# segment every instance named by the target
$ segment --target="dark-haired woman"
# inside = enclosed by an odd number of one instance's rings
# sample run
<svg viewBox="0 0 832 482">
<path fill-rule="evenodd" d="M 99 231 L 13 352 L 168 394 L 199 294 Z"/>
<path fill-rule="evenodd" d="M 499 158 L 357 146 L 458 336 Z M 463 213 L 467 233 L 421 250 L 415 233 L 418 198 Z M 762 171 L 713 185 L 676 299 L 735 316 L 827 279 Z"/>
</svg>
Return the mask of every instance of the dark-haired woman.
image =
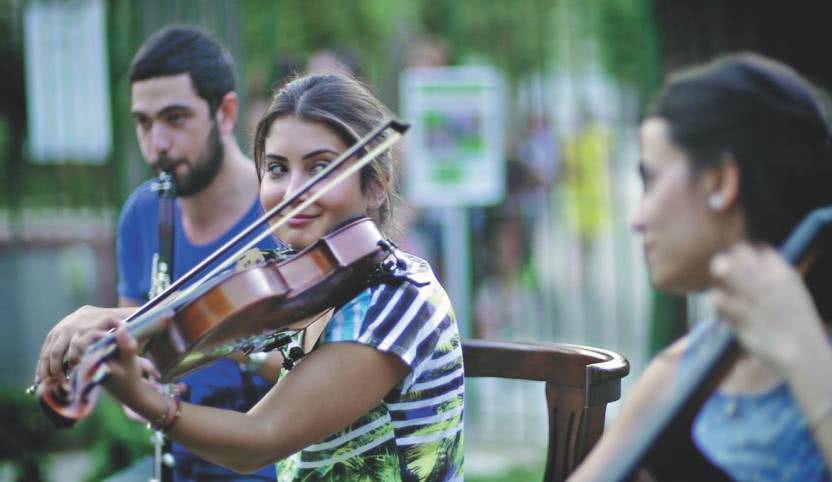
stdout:
<svg viewBox="0 0 832 482">
<path fill-rule="evenodd" d="M 682 295 L 711 290 L 717 308 L 738 332 L 743 354 L 694 418 L 692 440 L 705 459 L 731 478 L 740 481 L 829 481 L 832 457 L 832 378 L 824 375 L 832 366 L 827 322 L 832 319 L 832 253 L 820 253 L 807 272 L 805 291 L 798 277 L 768 246 L 779 246 L 793 227 L 812 209 L 832 204 L 832 159 L 830 135 L 823 106 L 811 85 L 788 67 L 756 55 L 746 54 L 726 57 L 671 77 L 641 127 L 643 197 L 631 225 L 641 236 L 652 282 L 660 289 Z M 639 432 L 638 419 L 651 412 L 654 396 L 684 377 L 694 357 L 708 345 L 709 324 L 699 324 L 689 334 L 655 358 L 628 397 L 617 420 L 573 476 L 573 480 L 587 480 L 589 473 L 603 473 L 604 462 L 613 458 L 630 433 Z M 681 469 L 686 460 L 673 460 Z M 767 291 L 774 285 L 781 291 Z"/>
<path fill-rule="evenodd" d="M 119 358 L 108 363 L 113 372 L 104 386 L 113 396 L 168 433 L 170 437 L 209 461 L 246 473 L 277 461 L 278 480 L 402 480 L 415 481 L 463 479 L 462 419 L 464 386 L 460 339 L 450 301 L 425 261 L 398 251 L 399 264 L 391 274 L 336 309 L 316 344 L 247 414 L 182 403 L 162 394 L 142 378 L 136 355 L 136 343 L 123 328 L 118 332 Z M 261 180 L 260 199 L 267 210 L 281 202 L 390 114 L 358 81 L 335 75 L 314 75 L 296 79 L 281 89 L 257 127 L 255 138 L 255 159 Z M 342 223 L 357 216 L 369 216 L 384 230 L 391 227 L 395 180 L 389 151 L 333 188 L 278 230 L 279 239 L 301 251 Z"/>
</svg>

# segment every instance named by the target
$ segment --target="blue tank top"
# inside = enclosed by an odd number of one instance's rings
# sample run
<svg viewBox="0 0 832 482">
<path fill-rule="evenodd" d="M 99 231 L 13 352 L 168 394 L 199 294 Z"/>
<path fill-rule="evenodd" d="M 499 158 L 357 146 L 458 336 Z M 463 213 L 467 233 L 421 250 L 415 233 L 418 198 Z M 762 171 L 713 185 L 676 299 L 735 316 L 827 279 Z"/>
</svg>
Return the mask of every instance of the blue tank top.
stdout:
<svg viewBox="0 0 832 482">
<path fill-rule="evenodd" d="M 731 395 L 716 391 L 706 402 L 694 421 L 692 435 L 694 443 L 707 459 L 737 481 L 808 482 L 832 481 L 829 471 L 800 410 L 787 385 L 783 382 L 765 393 Z M 679 377 L 683 378 L 695 354 L 703 349 L 708 340 L 708 323 L 701 323 L 688 335 L 689 345 L 679 365 Z"/>
</svg>

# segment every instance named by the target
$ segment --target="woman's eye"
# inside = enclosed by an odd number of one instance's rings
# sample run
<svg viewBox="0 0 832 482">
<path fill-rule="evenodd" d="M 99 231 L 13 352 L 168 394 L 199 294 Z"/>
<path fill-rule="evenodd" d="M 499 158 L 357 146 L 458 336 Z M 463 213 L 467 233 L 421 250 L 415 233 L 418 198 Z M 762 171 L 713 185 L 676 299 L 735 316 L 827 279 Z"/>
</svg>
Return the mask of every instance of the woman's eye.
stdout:
<svg viewBox="0 0 832 482">
<path fill-rule="evenodd" d="M 312 168 L 313 172 L 319 173 L 328 167 L 330 163 L 329 161 L 317 161 L 313 164 Z"/>
<path fill-rule="evenodd" d="M 285 164 L 274 162 L 268 164 L 266 169 L 269 174 L 273 177 L 277 177 L 282 175 L 286 173 L 286 169 Z"/>
</svg>

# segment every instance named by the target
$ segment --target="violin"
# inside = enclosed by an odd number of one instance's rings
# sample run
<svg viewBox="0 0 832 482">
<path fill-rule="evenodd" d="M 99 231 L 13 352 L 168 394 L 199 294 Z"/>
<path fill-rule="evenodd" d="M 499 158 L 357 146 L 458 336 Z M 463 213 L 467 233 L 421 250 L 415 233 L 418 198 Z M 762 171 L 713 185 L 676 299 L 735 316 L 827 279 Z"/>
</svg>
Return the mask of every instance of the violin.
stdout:
<svg viewBox="0 0 832 482">
<path fill-rule="evenodd" d="M 686 379 L 675 379 L 673 384 L 657 396 L 651 410 L 644 412 L 640 425 L 642 429 L 623 440 L 614 458 L 595 465 L 596 473 L 585 473 L 586 479 L 598 482 L 618 482 L 629 480 L 642 468 L 647 468 L 657 480 L 690 481 L 707 481 L 731 480 L 724 472 L 709 463 L 693 444 L 691 434 L 693 422 L 705 402 L 731 368 L 739 355 L 739 347 L 735 333 L 727 324 L 714 320 L 707 328 L 710 334 L 706 349 L 692 357 Z M 793 265 L 798 265 L 809 256 L 819 237 L 832 223 L 832 206 L 814 209 L 794 228 L 780 248 L 780 254 Z"/>
<path fill-rule="evenodd" d="M 306 319 L 347 301 L 395 266 L 383 260 L 395 256 L 392 244 L 385 240 L 372 220 L 364 217 L 348 221 L 303 250 L 285 260 L 272 260 L 237 272 L 227 269 L 260 241 L 310 205 L 340 182 L 358 171 L 400 139 L 409 126 L 390 118 L 349 148 L 295 193 L 265 214 L 139 309 L 126 320 L 126 328 L 158 368 L 164 382 L 170 382 L 210 361 L 241 349 L 246 352 L 271 349 L 287 339 L 286 330 L 303 328 Z M 70 370 L 65 384 L 46 380 L 28 389 L 35 392 L 46 414 L 58 427 L 66 427 L 87 416 L 95 406 L 102 383 L 109 374 L 107 361 L 117 354 L 115 333 L 111 332 L 87 348 L 76 366 Z M 178 289 L 250 234 L 268 223 L 269 227 L 207 274 L 183 290 Z M 365 154 L 339 172 L 340 166 L 360 152 Z M 313 187 L 330 177 L 329 183 L 312 192 Z M 306 200 L 298 201 L 306 193 Z"/>
<path fill-rule="evenodd" d="M 161 381 L 167 383 L 210 361 L 239 350 L 252 351 L 260 338 L 267 343 L 274 332 L 284 328 L 299 329 L 305 327 L 304 321 L 328 308 L 345 303 L 366 287 L 371 278 L 381 270 L 381 262 L 393 253 L 392 246 L 385 240 L 372 220 L 363 217 L 347 223 L 285 261 L 270 261 L 260 266 L 218 277 L 193 296 L 177 301 L 173 316 L 162 321 L 167 324 L 164 330 L 150 338 L 145 350 L 161 374 Z"/>
</svg>

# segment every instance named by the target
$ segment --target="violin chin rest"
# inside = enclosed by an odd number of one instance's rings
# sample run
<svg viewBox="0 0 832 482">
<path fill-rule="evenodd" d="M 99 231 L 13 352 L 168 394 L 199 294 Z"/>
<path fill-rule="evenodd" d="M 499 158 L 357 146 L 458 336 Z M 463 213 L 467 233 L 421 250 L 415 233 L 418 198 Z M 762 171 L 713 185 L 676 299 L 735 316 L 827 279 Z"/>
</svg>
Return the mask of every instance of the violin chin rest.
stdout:
<svg viewBox="0 0 832 482">
<path fill-rule="evenodd" d="M 70 428 L 75 424 L 77 420 L 64 416 L 57 412 L 45 402 L 43 398 L 39 398 L 39 402 L 44 413 L 51 422 L 55 428 L 63 429 Z"/>
</svg>

